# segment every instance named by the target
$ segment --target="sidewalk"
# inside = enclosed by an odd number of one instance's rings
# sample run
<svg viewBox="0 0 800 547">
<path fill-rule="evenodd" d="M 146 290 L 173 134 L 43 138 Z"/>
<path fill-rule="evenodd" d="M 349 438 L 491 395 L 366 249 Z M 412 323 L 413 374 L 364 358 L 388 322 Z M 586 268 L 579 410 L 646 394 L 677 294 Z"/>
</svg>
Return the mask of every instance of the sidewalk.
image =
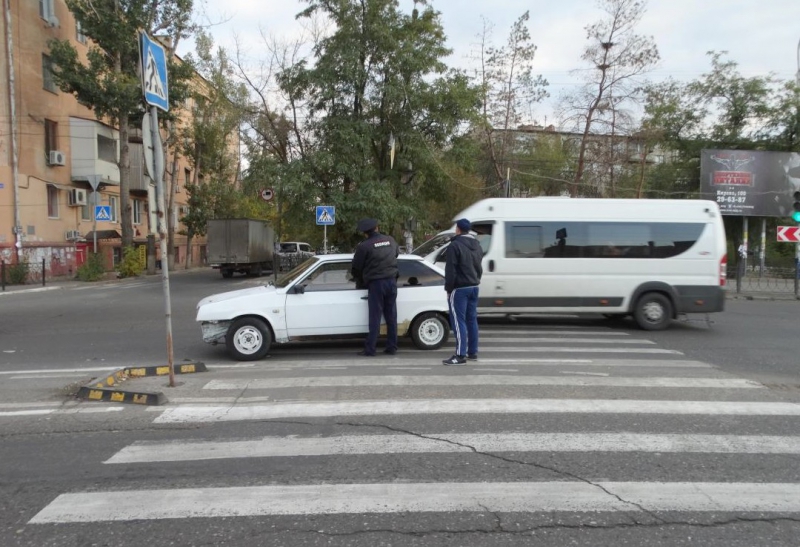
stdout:
<svg viewBox="0 0 800 547">
<path fill-rule="evenodd" d="M 63 277 L 48 279 L 43 287 L 41 283 L 34 284 L 16 285 L 6 284 L 5 290 L 0 289 L 0 296 L 24 294 L 91 286 L 105 286 L 111 284 L 116 284 L 146 279 L 147 280 L 153 279 L 161 277 L 160 271 L 153 275 L 144 274 L 138 277 L 120 278 L 114 277 L 114 272 L 109 272 L 106 279 L 93 282 L 86 282 L 71 278 Z M 208 269 L 205 267 L 194 268 L 177 270 L 168 272 L 170 276 L 179 275 L 186 273 L 193 272 L 203 269 Z"/>
</svg>

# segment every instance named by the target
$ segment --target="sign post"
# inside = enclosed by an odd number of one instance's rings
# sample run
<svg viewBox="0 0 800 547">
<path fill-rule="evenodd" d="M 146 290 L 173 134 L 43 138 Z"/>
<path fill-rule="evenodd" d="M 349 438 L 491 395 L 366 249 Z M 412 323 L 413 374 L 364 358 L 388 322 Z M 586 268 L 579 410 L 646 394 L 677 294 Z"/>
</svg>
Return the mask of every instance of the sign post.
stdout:
<svg viewBox="0 0 800 547">
<path fill-rule="evenodd" d="M 316 225 L 324 225 L 323 248 L 323 252 L 327 255 L 327 225 L 335 225 L 335 206 L 317 206 L 315 215 L 316 217 Z"/>
<path fill-rule="evenodd" d="M 159 108 L 166 112 L 169 111 L 167 66 L 165 50 L 161 45 L 150 39 L 146 33 L 140 32 L 140 51 L 142 86 L 145 102 L 150 105 L 149 116 L 150 137 L 153 149 L 152 154 L 144 153 L 148 162 L 147 169 L 153 176 L 156 186 L 158 229 L 160 244 L 161 263 L 166 323 L 166 337 L 169 374 L 169 387 L 175 387 L 173 353 L 173 343 L 171 319 L 171 304 L 169 280 L 169 269 L 167 257 L 167 212 L 163 177 L 164 169 L 163 146 L 159 129 L 157 112 Z"/>
</svg>

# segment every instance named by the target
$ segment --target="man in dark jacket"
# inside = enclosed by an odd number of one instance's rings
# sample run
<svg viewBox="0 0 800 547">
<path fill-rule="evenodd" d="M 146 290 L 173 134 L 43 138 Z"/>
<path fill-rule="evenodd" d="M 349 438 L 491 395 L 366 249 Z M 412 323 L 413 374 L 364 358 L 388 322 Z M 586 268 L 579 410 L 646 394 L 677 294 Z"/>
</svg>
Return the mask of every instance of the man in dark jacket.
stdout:
<svg viewBox="0 0 800 547">
<path fill-rule="evenodd" d="M 445 287 L 448 297 L 451 326 L 455 333 L 456 345 L 456 353 L 451 357 L 443 361 L 443 365 L 465 365 L 467 360 L 477 360 L 478 344 L 477 304 L 480 280 L 482 276 L 482 263 L 483 253 L 479 241 L 469 233 L 471 226 L 469 219 L 463 218 L 456 222 L 456 234 L 451 241 L 446 252 L 445 279 Z"/>
<path fill-rule="evenodd" d="M 387 328 L 387 339 L 384 353 L 394 355 L 397 351 L 397 311 L 396 307 L 398 270 L 397 259 L 399 248 L 396 242 L 391 236 L 380 234 L 378 230 L 378 221 L 374 219 L 363 219 L 358 223 L 357 230 L 365 234 L 367 239 L 357 246 L 353 259 L 351 272 L 356 282 L 357 288 L 368 288 L 369 331 L 364 348 L 358 355 L 375 356 L 381 317 L 384 317 Z"/>
</svg>

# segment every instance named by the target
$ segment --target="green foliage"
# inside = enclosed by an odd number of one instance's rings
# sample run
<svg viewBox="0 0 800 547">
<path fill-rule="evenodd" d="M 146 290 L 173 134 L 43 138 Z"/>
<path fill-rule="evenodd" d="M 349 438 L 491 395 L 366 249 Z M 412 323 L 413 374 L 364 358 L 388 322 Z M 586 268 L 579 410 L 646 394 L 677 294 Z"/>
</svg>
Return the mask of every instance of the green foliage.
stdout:
<svg viewBox="0 0 800 547">
<path fill-rule="evenodd" d="M 117 269 L 121 278 L 136 277 L 140 275 L 144 270 L 146 266 L 146 260 L 139 252 L 136 247 L 131 246 L 123 248 L 123 255 L 122 259 L 119 263 Z"/>
<path fill-rule="evenodd" d="M 6 277 L 5 282 L 9 284 L 25 284 L 27 280 L 29 271 L 29 267 L 28 263 L 21 262 L 23 263 L 9 264 L 5 265 L 5 273 Z"/>
<path fill-rule="evenodd" d="M 100 280 L 105 275 L 105 268 L 102 255 L 95 253 L 90 253 L 87 258 L 86 262 L 77 268 L 77 279 L 81 281 L 91 282 Z"/>
<path fill-rule="evenodd" d="M 246 195 L 254 195 L 259 186 L 275 188 L 280 209 L 281 234 L 294 238 L 305 233 L 316 236 L 310 242 L 321 243 L 322 231 L 313 224 L 314 205 L 327 204 L 336 206 L 337 224 L 328 228 L 328 240 L 345 248 L 360 240 L 354 229 L 359 218 L 373 216 L 380 219 L 382 230 L 400 237 L 404 220 L 410 217 L 424 218 L 433 200 L 443 200 L 442 191 L 431 195 L 433 189 L 446 190 L 452 174 L 446 170 L 453 166 L 442 160 L 443 151 L 468 128 L 464 122 L 474 116 L 479 94 L 463 73 L 448 69 L 442 60 L 449 54 L 438 13 L 422 2 L 411 14 L 401 13 L 395 0 L 337 0 L 333 2 L 312 0 L 299 17 L 306 18 L 317 12 L 330 20 L 335 31 L 315 44 L 313 62 L 295 62 L 283 68 L 279 78 L 280 90 L 290 106 L 307 105 L 308 111 L 289 119 L 261 105 L 248 133 L 248 170 L 242 187 Z M 274 220 L 278 218 L 278 207 L 266 203 Z M 394 162 L 390 158 L 394 142 Z"/>
</svg>

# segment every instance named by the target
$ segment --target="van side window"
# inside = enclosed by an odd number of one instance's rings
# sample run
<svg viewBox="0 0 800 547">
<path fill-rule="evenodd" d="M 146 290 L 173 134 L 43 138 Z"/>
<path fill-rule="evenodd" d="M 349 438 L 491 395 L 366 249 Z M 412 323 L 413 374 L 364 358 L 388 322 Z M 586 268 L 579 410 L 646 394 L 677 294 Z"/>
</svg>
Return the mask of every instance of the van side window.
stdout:
<svg viewBox="0 0 800 547">
<path fill-rule="evenodd" d="M 534 223 L 510 222 L 506 224 L 506 242 L 505 257 L 510 258 L 599 258 L 659 259 L 673 257 L 682 254 L 695 245 L 702 235 L 706 225 L 702 223 L 656 222 L 602 222 L 598 221 L 580 222 L 547 221 Z"/>
<path fill-rule="evenodd" d="M 525 223 L 508 223 L 506 229 L 506 258 L 538 258 L 544 256 L 542 242 L 542 226 Z"/>
</svg>

